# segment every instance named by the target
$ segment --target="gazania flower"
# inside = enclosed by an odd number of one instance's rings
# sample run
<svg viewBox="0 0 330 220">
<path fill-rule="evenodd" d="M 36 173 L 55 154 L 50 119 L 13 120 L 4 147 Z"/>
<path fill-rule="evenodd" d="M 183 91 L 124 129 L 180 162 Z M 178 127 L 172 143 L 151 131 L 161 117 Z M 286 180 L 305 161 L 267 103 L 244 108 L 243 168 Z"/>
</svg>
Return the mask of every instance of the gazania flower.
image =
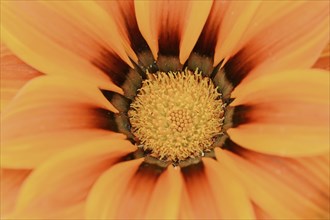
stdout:
<svg viewBox="0 0 330 220">
<path fill-rule="evenodd" d="M 2 24 L 1 74 L 2 78 L 1 153 L 2 182 L 1 191 L 1 213 L 4 219 L 283 219 L 329 219 L 329 76 L 327 71 L 310 67 L 322 67 L 325 60 L 316 62 L 329 39 L 329 2 L 324 1 L 136 1 L 1 1 Z M 329 59 L 329 55 L 322 55 L 323 59 Z"/>
</svg>

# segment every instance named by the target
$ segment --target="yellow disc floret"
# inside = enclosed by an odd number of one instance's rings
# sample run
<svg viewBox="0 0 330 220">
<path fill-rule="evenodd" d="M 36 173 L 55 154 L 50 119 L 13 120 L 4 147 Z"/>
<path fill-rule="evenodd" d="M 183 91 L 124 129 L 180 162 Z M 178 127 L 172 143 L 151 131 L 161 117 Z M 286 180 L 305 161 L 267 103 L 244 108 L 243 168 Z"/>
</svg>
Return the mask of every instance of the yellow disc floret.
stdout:
<svg viewBox="0 0 330 220">
<path fill-rule="evenodd" d="M 147 79 L 143 81 L 143 84 L 136 97 L 132 103 L 128 112 L 133 133 L 139 140 L 141 146 L 146 150 L 150 151 L 152 156 L 162 160 L 174 162 L 179 162 L 191 158 L 199 157 L 211 149 L 214 141 L 214 137 L 221 133 L 224 112 L 223 111 L 223 103 L 221 99 L 221 95 L 210 79 L 201 75 L 197 70 L 194 72 L 188 70 L 180 72 L 158 72 L 154 74 L 147 74 Z"/>
</svg>

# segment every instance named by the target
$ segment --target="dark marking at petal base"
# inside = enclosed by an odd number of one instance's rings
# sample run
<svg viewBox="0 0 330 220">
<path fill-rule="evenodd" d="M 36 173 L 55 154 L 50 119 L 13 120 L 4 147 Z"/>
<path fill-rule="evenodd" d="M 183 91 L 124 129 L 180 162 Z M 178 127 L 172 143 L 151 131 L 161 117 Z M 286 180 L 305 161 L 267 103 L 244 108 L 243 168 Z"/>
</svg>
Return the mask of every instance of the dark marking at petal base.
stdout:
<svg viewBox="0 0 330 220">
<path fill-rule="evenodd" d="M 225 133 L 229 128 L 233 127 L 232 119 L 234 112 L 234 107 L 232 106 L 226 106 L 224 110 L 224 117 L 222 129 Z"/>
<path fill-rule="evenodd" d="M 141 158 L 146 156 L 145 152 L 142 149 L 138 148 L 137 150 L 126 155 L 122 157 L 117 161 L 120 162 L 128 161 Z"/>
<path fill-rule="evenodd" d="M 126 114 L 128 112 L 130 105 L 132 101 L 129 99 L 123 96 L 122 95 L 112 91 L 104 90 L 100 89 L 102 93 L 107 99 L 118 111 Z"/>
<path fill-rule="evenodd" d="M 159 55 L 169 56 L 173 56 L 178 57 L 179 55 L 180 40 L 180 36 L 179 29 L 172 29 L 170 32 L 168 28 L 164 28 L 164 26 L 162 30 L 160 33 L 158 41 L 159 41 Z M 168 17 L 167 20 L 169 20 Z"/>
<path fill-rule="evenodd" d="M 214 57 L 215 52 L 215 48 L 217 41 L 217 30 L 213 29 L 212 29 L 211 33 L 205 33 L 205 28 L 204 28 L 193 50 L 193 52 L 195 52 L 199 54 L 202 54 L 209 57 Z"/>
<path fill-rule="evenodd" d="M 189 181 L 189 178 L 193 178 L 191 177 L 196 176 L 204 175 L 205 168 L 203 162 L 201 161 L 200 163 L 189 165 L 191 166 L 182 167 L 181 170 L 185 180 L 188 181 Z"/>
<path fill-rule="evenodd" d="M 204 157 L 207 158 L 211 158 L 215 160 L 216 160 L 216 157 L 214 149 L 210 149 L 210 151 L 204 153 Z"/>
<path fill-rule="evenodd" d="M 139 62 L 138 64 L 136 63 L 131 59 L 131 61 L 134 67 L 134 70 L 140 75 L 143 80 L 147 78 L 146 69 L 143 64 L 142 64 L 140 60 L 137 62 Z"/>
<path fill-rule="evenodd" d="M 257 64 L 256 60 L 251 58 L 252 57 L 249 53 L 246 48 L 241 49 L 241 50 L 228 60 L 228 61 L 224 66 L 224 71 L 226 75 L 226 77 L 231 83 L 234 87 L 235 87 L 240 84 L 240 83 L 251 71 L 256 65 Z"/>
<path fill-rule="evenodd" d="M 150 49 L 147 43 L 141 33 L 138 26 L 136 18 L 135 11 L 134 2 L 132 1 L 125 5 L 128 7 L 124 7 L 120 8 L 122 14 L 123 14 L 125 25 L 128 35 L 132 49 L 137 53 L 141 53 L 141 52 L 146 50 L 150 50 Z"/>
<path fill-rule="evenodd" d="M 213 59 L 215 53 L 215 49 L 217 42 L 219 30 L 221 22 L 222 21 L 216 22 L 214 22 L 212 17 L 214 13 L 215 7 L 212 7 L 211 11 L 203 28 L 201 34 L 198 39 L 193 51 L 199 54 L 207 56 Z"/>
<path fill-rule="evenodd" d="M 149 163 L 143 162 L 139 167 L 136 173 L 134 174 L 137 176 L 141 175 L 146 176 L 157 179 L 165 170 L 167 168 L 161 167 L 155 164 L 151 164 Z"/>
<path fill-rule="evenodd" d="M 127 115 L 123 114 L 117 114 L 105 109 L 99 108 L 95 108 L 97 109 L 92 109 L 92 110 L 91 114 L 95 115 L 95 127 L 97 128 L 111 131 L 121 133 L 127 136 L 127 139 L 132 142 L 130 143 L 135 143 L 135 139 L 134 135 L 130 132 L 130 128 L 131 126 Z"/>
<path fill-rule="evenodd" d="M 243 124 L 249 123 L 253 121 L 253 119 L 250 114 L 253 109 L 253 107 L 252 106 L 244 105 L 238 105 L 240 106 L 235 106 L 234 109 L 232 117 L 232 127 L 237 127 Z"/>
<path fill-rule="evenodd" d="M 158 71 L 159 70 L 155 60 L 151 52 L 152 51 L 144 51 L 138 54 L 139 62 L 138 64 L 141 70 L 145 72 L 148 71 L 150 73 L 154 73 Z"/>
<path fill-rule="evenodd" d="M 145 161 L 145 163 L 151 164 L 155 165 L 159 167 L 166 168 L 170 165 L 170 162 L 169 161 L 161 160 L 155 157 L 151 156 L 152 152 L 150 149 L 149 152 L 144 151 L 146 152 Z"/>
<path fill-rule="evenodd" d="M 130 153 L 120 158 L 117 163 L 122 162 L 133 160 L 138 158 L 135 157 L 135 152 L 131 152 L 133 153 Z"/>
<path fill-rule="evenodd" d="M 202 158 L 201 157 L 197 157 L 195 158 L 189 158 L 179 162 L 173 162 L 173 166 L 180 166 L 181 168 L 189 166 L 196 164 L 199 164 L 202 160 Z"/>
<path fill-rule="evenodd" d="M 236 98 L 229 98 L 225 100 L 225 103 L 228 105 L 232 103 L 235 99 Z"/>
<path fill-rule="evenodd" d="M 220 68 L 223 62 L 223 60 L 221 60 L 220 63 L 215 66 L 212 71 L 209 77 L 212 79 L 217 75 L 220 70 Z"/>
<path fill-rule="evenodd" d="M 126 135 L 128 140 L 134 143 L 136 142 L 136 138 L 135 137 L 131 132 L 131 125 L 129 121 L 129 119 L 127 115 L 123 114 L 119 113 L 121 114 L 115 114 L 115 121 L 117 125 L 118 129 L 119 132 Z"/>
<path fill-rule="evenodd" d="M 245 149 L 243 148 L 239 145 L 234 142 L 229 138 L 227 138 L 224 143 L 222 147 L 221 148 L 225 150 L 232 151 L 230 152 L 234 153 L 238 155 L 241 155 L 242 153 Z M 218 160 L 221 160 L 221 158 L 218 158 Z"/>
<path fill-rule="evenodd" d="M 131 68 L 129 72 L 127 75 L 127 80 L 122 84 L 121 88 L 123 89 L 125 97 L 129 98 L 129 99 L 133 100 L 137 94 L 137 90 L 142 87 L 142 78 L 140 74 L 134 70 L 132 69 Z"/>
<path fill-rule="evenodd" d="M 100 69 L 107 75 L 108 75 L 112 82 L 123 89 L 125 97 L 133 100 L 136 94 L 138 89 L 142 86 L 142 79 L 141 75 L 137 71 L 133 69 L 117 55 L 109 51 L 103 51 L 100 58 L 92 63 Z"/>
<path fill-rule="evenodd" d="M 114 53 L 107 50 L 103 50 L 99 59 L 92 61 L 92 63 L 108 76 L 112 81 L 112 82 L 118 86 L 121 86 L 126 80 L 127 75 L 131 69 L 127 63 L 122 60 L 119 56 Z"/>
<path fill-rule="evenodd" d="M 157 62 L 158 70 L 163 72 L 176 71 L 182 71 L 183 67 L 183 66 L 180 62 L 178 57 L 176 56 L 169 56 L 159 55 Z"/>
<path fill-rule="evenodd" d="M 222 148 L 225 142 L 228 137 L 228 136 L 225 132 L 224 134 L 218 135 L 218 136 L 214 138 L 214 142 L 212 146 L 213 148 L 218 147 Z M 212 150 L 213 152 L 213 149 Z"/>
<path fill-rule="evenodd" d="M 112 112 L 108 110 L 100 108 L 95 108 L 97 109 L 92 109 L 92 114 L 96 116 L 97 120 L 95 120 L 95 127 L 102 129 L 111 131 L 115 132 L 119 132 L 119 130 L 117 124 L 115 120 L 115 113 Z"/>
<path fill-rule="evenodd" d="M 218 87 L 218 91 L 222 94 L 222 98 L 225 103 L 231 103 L 228 101 L 230 98 L 232 90 L 233 92 L 233 87 L 232 85 L 227 78 L 225 73 L 224 70 L 219 68 L 219 66 L 218 66 L 214 68 L 214 72 L 211 75 L 212 83 L 213 81 L 214 85 Z"/>
<path fill-rule="evenodd" d="M 209 57 L 197 54 L 198 53 L 192 52 L 194 53 L 191 53 L 186 63 L 184 69 L 185 67 L 194 72 L 198 67 L 198 70 L 202 72 L 202 75 L 209 78 L 214 68 L 213 67 L 213 59 Z"/>
<path fill-rule="evenodd" d="M 138 61 L 137 65 L 145 72 L 141 74 L 141 75 L 143 79 L 145 79 L 145 75 L 146 69 L 152 68 L 153 69 L 155 61 L 148 44 L 142 35 L 138 26 L 135 11 L 134 1 L 126 1 L 119 9 L 123 17 L 124 29 L 125 27 L 126 31 L 130 44 L 131 47 L 137 56 L 138 57 Z M 137 71 L 140 73 L 138 70 Z"/>
</svg>

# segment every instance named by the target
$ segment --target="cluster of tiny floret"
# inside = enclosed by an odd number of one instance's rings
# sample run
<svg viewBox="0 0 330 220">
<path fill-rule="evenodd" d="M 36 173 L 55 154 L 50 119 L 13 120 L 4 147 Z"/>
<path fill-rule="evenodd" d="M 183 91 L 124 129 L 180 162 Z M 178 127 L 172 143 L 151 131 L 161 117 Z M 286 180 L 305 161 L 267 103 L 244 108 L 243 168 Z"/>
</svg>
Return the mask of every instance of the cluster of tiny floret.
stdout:
<svg viewBox="0 0 330 220">
<path fill-rule="evenodd" d="M 191 158 L 199 157 L 211 149 L 215 136 L 221 134 L 221 130 L 223 121 L 224 109 L 221 95 L 210 79 L 201 75 L 197 70 L 193 72 L 186 70 L 179 72 L 159 72 L 152 74 L 147 74 L 148 78 L 143 83 L 130 107 L 128 114 L 132 128 L 132 132 L 139 140 L 139 145 L 151 152 L 151 156 L 167 161 L 178 162 Z"/>
<path fill-rule="evenodd" d="M 178 132 L 185 132 L 192 128 L 192 119 L 187 110 L 173 110 L 169 115 L 170 121 L 171 119 L 173 129 Z"/>
</svg>

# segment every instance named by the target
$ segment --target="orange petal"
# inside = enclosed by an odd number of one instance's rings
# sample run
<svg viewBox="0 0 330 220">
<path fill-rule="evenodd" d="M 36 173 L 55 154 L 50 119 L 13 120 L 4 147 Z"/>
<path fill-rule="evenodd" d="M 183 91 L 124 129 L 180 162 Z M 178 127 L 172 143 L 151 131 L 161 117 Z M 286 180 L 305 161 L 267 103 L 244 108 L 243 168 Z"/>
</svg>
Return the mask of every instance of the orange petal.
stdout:
<svg viewBox="0 0 330 220">
<path fill-rule="evenodd" d="M 99 1 L 97 2 L 108 14 L 116 23 L 116 24 L 121 35 L 121 40 L 125 42 L 125 47 L 126 45 L 128 55 L 138 64 L 138 59 L 136 53 L 140 53 L 148 48 L 148 46 L 140 31 L 139 30 L 135 14 L 135 10 L 134 1 L 128 0 L 130 1 Z"/>
<path fill-rule="evenodd" d="M 92 138 L 99 137 L 111 133 L 111 130 L 116 130 L 116 124 L 112 116 L 115 114 L 108 110 L 115 110 L 104 97 L 98 89 L 84 82 L 76 81 L 73 85 L 72 80 L 59 77 L 44 76 L 35 79 L 31 81 L 25 86 L 2 114 L 1 123 L 1 143 L 2 147 L 1 158 L 1 162 L 2 166 L 10 168 L 33 168 L 54 154 L 75 144 L 82 143 Z M 115 135 L 123 139 L 123 135 Z"/>
<path fill-rule="evenodd" d="M 232 94 L 238 98 L 232 103 L 234 106 L 240 105 L 248 107 L 239 114 L 247 119 L 247 120 L 235 128 L 231 128 L 227 131 L 231 139 L 238 144 L 246 148 L 260 152 L 279 155 L 296 156 L 305 156 L 318 154 L 329 151 L 329 76 L 326 71 L 318 70 L 295 70 L 265 75 L 256 79 L 245 85 L 240 84 Z"/>
<path fill-rule="evenodd" d="M 249 40 L 242 40 L 243 44 L 236 49 L 230 54 L 226 54 L 227 57 L 219 56 L 214 59 L 218 62 L 224 58 L 231 57 L 224 66 L 228 79 L 236 85 L 240 83 L 246 83 L 254 79 L 259 75 L 286 69 L 291 68 L 302 68 L 311 67 L 318 57 L 325 45 L 329 40 L 329 34 L 328 30 L 329 20 L 329 7 L 328 2 L 322 1 L 316 1 L 297 2 L 266 2 L 260 5 L 260 13 L 256 12 L 255 17 L 261 20 L 250 21 L 257 24 L 261 22 L 261 27 L 255 29 L 253 23 L 248 25 L 257 32 L 251 33 L 247 28 L 247 33 Z M 264 15 L 269 11 L 274 15 L 283 8 L 286 8 L 283 13 L 277 13 L 280 15 L 275 17 Z M 225 51 L 218 49 L 219 53 Z M 289 4 L 288 9 L 284 4 Z M 223 45 L 219 43 L 221 48 Z M 266 22 L 270 19 L 269 23 Z"/>
<path fill-rule="evenodd" d="M 258 206 L 255 204 L 253 204 L 255 214 L 256 218 L 256 219 L 261 220 L 265 220 L 272 219 L 271 216 L 270 216 L 263 210 Z"/>
<path fill-rule="evenodd" d="M 1 108 L 1 112 L 5 109 L 8 104 L 14 97 L 19 90 L 25 83 L 34 78 L 43 74 L 26 64 L 18 58 L 3 44 L 1 44 L 1 72 L 0 70 L 1 78 L 1 102 L 0 106 Z"/>
<path fill-rule="evenodd" d="M 180 62 L 184 63 L 192 50 L 201 32 L 210 10 L 212 3 L 211 1 L 185 1 L 175 2 L 167 1 L 169 2 L 161 1 L 154 2 L 146 1 L 135 1 L 135 10 L 140 31 L 148 43 L 151 50 L 155 58 L 158 56 L 158 52 L 165 55 L 169 55 L 178 56 L 180 52 Z"/>
<path fill-rule="evenodd" d="M 203 161 L 205 165 L 205 169 L 208 180 L 215 199 L 216 205 L 220 214 L 220 219 L 255 219 L 253 208 L 248 196 L 243 187 L 232 173 L 228 169 L 224 168 L 221 164 L 210 158 L 204 158 Z"/>
<path fill-rule="evenodd" d="M 1 218 L 4 219 L 12 212 L 15 206 L 17 197 L 22 185 L 24 181 L 30 173 L 32 171 L 28 170 L 23 170 L 5 169 L 1 169 L 1 188 L 0 186 L 1 192 Z"/>
<path fill-rule="evenodd" d="M 330 69 L 330 43 L 328 43 L 326 47 L 321 54 L 316 62 L 314 63 L 313 68 L 317 68 L 324 69 L 329 71 Z"/>
<path fill-rule="evenodd" d="M 144 173 L 144 175 L 137 175 L 138 171 L 143 159 L 139 159 L 121 163 L 114 166 L 102 175 L 94 185 L 87 200 L 86 207 L 86 219 L 125 219 L 140 218 L 144 215 L 145 209 L 148 204 L 148 200 L 154 184 L 154 179 Z"/>
<path fill-rule="evenodd" d="M 174 219 L 178 218 L 179 204 L 181 197 L 182 186 L 183 181 L 180 170 L 171 167 L 161 173 L 160 168 L 146 163 L 141 164 L 142 160 L 134 160 L 132 161 L 118 164 L 105 173 L 97 182 L 93 188 L 88 199 L 87 206 L 87 218 L 94 219 L 156 219 L 161 218 L 170 219 Z M 103 197 L 105 193 L 108 197 Z"/>
<path fill-rule="evenodd" d="M 236 175 L 244 185 L 251 199 L 262 211 L 263 215 L 270 216 L 271 219 L 325 219 L 329 214 L 329 209 L 328 205 L 329 197 L 329 172 L 322 174 L 327 176 L 327 180 L 318 177 L 318 173 L 322 173 L 323 171 L 314 170 L 310 172 L 310 165 L 314 166 L 316 161 L 323 160 L 322 157 L 309 157 L 310 163 L 301 163 L 309 158 L 304 158 L 293 159 L 273 156 L 269 156 L 245 150 L 239 151 L 239 156 L 235 154 L 217 149 L 216 154 L 219 161 Z M 330 163 L 325 161 L 318 167 L 322 169 L 328 169 Z"/>
<path fill-rule="evenodd" d="M 221 24 L 226 11 L 228 9 L 228 5 L 230 5 L 230 1 L 214 1 L 208 17 L 201 33 L 194 48 L 194 52 L 196 52 L 201 55 L 205 55 L 210 57 L 214 57 L 215 49 L 217 42 Z"/>
<path fill-rule="evenodd" d="M 202 162 L 198 164 L 189 166 L 181 169 L 184 177 L 185 183 L 185 189 L 181 204 L 180 213 L 180 219 L 220 219 L 221 215 L 215 195 L 215 192 L 214 192 L 205 170 L 206 170 Z"/>
<path fill-rule="evenodd" d="M 130 62 L 121 43 L 121 37 L 117 30 L 115 23 L 97 3 L 93 2 L 77 1 L 66 4 L 62 2 L 49 1 L 45 2 L 29 1 L 10 1 L 2 3 L 2 27 L 3 37 L 5 42 L 11 50 L 15 52 L 21 59 L 40 71 L 49 74 L 59 74 L 75 78 L 82 78 L 105 88 L 109 88 L 109 78 L 96 67 L 93 62 L 102 58 L 105 51 L 118 56 L 129 64 Z"/>
<path fill-rule="evenodd" d="M 74 148 L 71 148 L 56 155 L 37 168 L 28 178 L 21 191 L 17 204 L 14 215 L 18 219 L 23 218 L 40 219 L 65 219 L 70 218 L 79 219 L 83 218 L 84 213 L 83 209 L 87 195 L 98 177 L 121 158 L 135 150 L 135 148 L 130 142 L 121 140 L 112 140 L 111 135 L 88 142 L 84 143 Z"/>
<path fill-rule="evenodd" d="M 146 219 L 177 219 L 179 215 L 179 211 L 181 199 L 183 184 L 183 178 L 180 169 L 169 166 L 162 174 L 159 178 L 157 182 L 149 202 L 148 208 L 144 217 Z"/>
<path fill-rule="evenodd" d="M 215 52 L 215 65 L 219 63 L 225 56 L 230 54 L 235 46 L 239 43 L 241 39 L 243 34 L 248 28 L 260 5 L 262 1 L 232 1 L 227 8 L 224 15 L 221 25 Z"/>
<path fill-rule="evenodd" d="M 270 2 L 266 1 L 257 3 L 258 2 L 244 2 L 244 3 L 236 1 L 228 5 L 231 6 L 226 10 L 225 17 L 222 23 L 221 30 L 219 34 L 219 42 L 217 46 L 216 54 L 215 58 L 216 58 L 217 63 L 224 58 L 228 58 L 237 52 L 252 37 L 258 34 L 258 32 L 276 21 L 291 12 L 297 9 L 303 2 L 300 1 L 296 2 L 291 1 L 291 2 L 286 1 L 280 2 Z M 235 16 L 238 14 L 243 13 L 246 18 L 244 19 L 240 16 Z M 226 40 L 227 44 L 220 43 L 225 42 Z"/>
<path fill-rule="evenodd" d="M 199 37 L 207 19 L 212 7 L 212 1 L 192 1 L 190 7 L 189 14 L 187 14 L 186 22 L 183 31 L 180 44 L 180 54 L 179 58 L 181 63 L 185 63 L 194 47 Z"/>
</svg>

